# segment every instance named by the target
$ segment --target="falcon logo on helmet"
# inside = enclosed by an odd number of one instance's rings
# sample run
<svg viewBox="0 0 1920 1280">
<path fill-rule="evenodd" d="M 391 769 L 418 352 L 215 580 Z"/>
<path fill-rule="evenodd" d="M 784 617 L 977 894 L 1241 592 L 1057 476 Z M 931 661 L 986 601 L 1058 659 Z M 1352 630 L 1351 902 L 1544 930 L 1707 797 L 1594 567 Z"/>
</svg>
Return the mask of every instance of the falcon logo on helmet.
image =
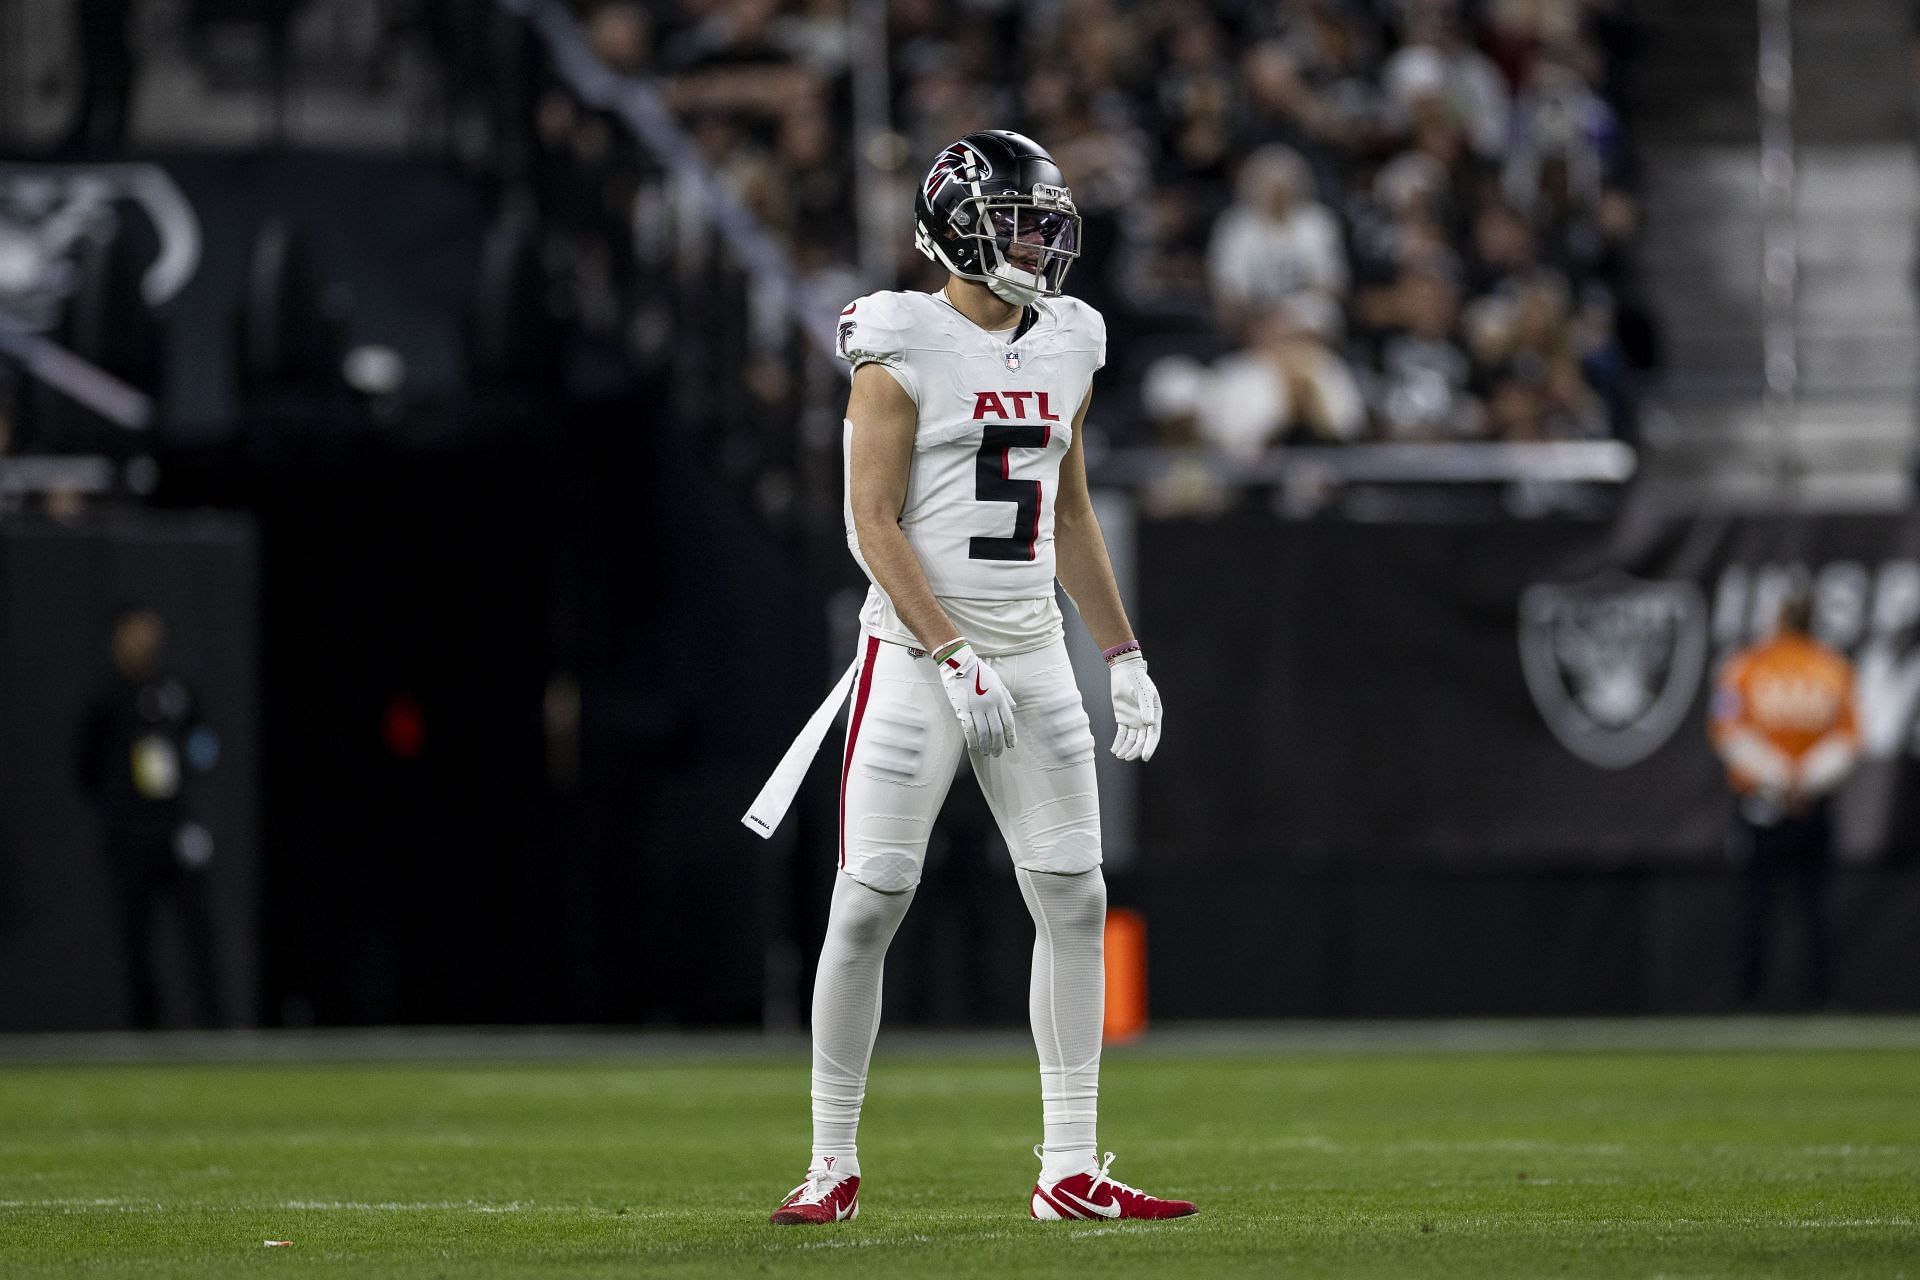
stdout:
<svg viewBox="0 0 1920 1280">
<path fill-rule="evenodd" d="M 984 284 L 1005 301 L 1023 306 L 1061 293 L 1068 269 L 1078 256 L 1081 220 L 1063 176 L 1048 152 L 1030 139 L 1005 129 L 971 133 L 944 148 L 929 170 L 916 202 L 916 245 L 925 255 L 958 277 Z"/>
<path fill-rule="evenodd" d="M 992 177 L 992 167 L 978 151 L 962 140 L 949 146 L 941 153 L 928 173 L 924 186 L 926 197 L 931 201 L 948 183 L 956 181 L 970 185 Z"/>
</svg>

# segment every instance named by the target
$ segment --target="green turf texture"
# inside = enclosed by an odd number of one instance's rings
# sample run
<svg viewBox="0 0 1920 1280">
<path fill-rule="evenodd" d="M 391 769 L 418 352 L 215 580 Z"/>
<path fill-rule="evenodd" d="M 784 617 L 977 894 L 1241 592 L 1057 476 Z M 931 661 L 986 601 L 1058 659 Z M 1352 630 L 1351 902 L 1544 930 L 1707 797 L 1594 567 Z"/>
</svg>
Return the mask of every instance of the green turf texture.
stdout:
<svg viewBox="0 0 1920 1280">
<path fill-rule="evenodd" d="M 1177 1056 L 1113 1051 L 1106 1062 L 1101 1144 L 1119 1152 L 1115 1175 L 1148 1190 L 1196 1199 L 1202 1215 L 1175 1223 L 1034 1224 L 1025 1215 L 1038 1127 L 1037 1077 L 1029 1061 L 1012 1057 L 884 1056 L 876 1065 L 862 1138 L 867 1180 L 858 1222 L 823 1228 L 771 1228 L 765 1216 L 805 1166 L 807 1067 L 800 1055 L 704 1060 L 670 1056 L 514 1066 L 500 1063 L 12 1066 L 0 1068 L 0 1275 L 530 1277 L 565 1276 L 1271 1276 L 1920 1277 L 1920 1052 L 1897 1050 Z"/>
</svg>

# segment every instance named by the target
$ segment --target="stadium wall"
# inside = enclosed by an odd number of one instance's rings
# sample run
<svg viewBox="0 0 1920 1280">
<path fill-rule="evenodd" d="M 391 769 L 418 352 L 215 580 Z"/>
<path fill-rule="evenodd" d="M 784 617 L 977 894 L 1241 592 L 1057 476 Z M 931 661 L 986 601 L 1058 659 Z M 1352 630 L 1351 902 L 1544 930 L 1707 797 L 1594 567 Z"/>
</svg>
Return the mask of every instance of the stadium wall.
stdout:
<svg viewBox="0 0 1920 1280">
<path fill-rule="evenodd" d="M 1915 712 L 1920 702 L 1920 518 L 1631 515 L 1613 523 L 1370 525 L 1281 524 L 1258 512 L 1212 521 L 1154 521 L 1140 528 L 1141 630 L 1175 721 L 1143 783 L 1144 832 L 1138 873 L 1116 883 L 1116 900 L 1141 906 L 1151 923 L 1156 1015 L 1187 1017 L 1600 1013 L 1727 1010 L 1737 1004 L 1742 897 L 1726 842 L 1730 804 L 1704 730 L 1712 674 L 1720 658 L 1764 632 L 1794 582 L 1811 584 L 1818 631 L 1855 662 L 1868 760 L 1839 797 L 1840 871 L 1833 884 L 1834 1000 L 1851 1008 L 1920 1008 L 1920 917 Z M 1776 918 L 1777 975 L 1799 973 L 1799 904 L 1782 898 Z"/>
<path fill-rule="evenodd" d="M 130 1013 L 118 939 L 120 924 L 95 814 L 86 806 L 77 780 L 79 736 L 90 703 L 109 678 L 108 640 L 117 611 L 132 606 L 155 608 L 169 621 L 171 670 L 192 689 L 205 720 L 220 736 L 220 758 L 210 773 L 188 781 L 189 813 L 211 833 L 214 853 L 208 867 L 222 1000 L 228 1020 L 252 1021 L 259 990 L 258 730 L 257 539 L 252 521 L 237 515 L 118 511 L 94 513 L 71 525 L 41 518 L 0 522 L 0 1029 L 88 1030 L 122 1026 Z M 161 971 L 162 1015 L 174 1022 L 185 1016 L 179 946 L 167 946 Z M 168 918 L 158 929 L 163 942 L 172 940 L 180 921 Z"/>
</svg>

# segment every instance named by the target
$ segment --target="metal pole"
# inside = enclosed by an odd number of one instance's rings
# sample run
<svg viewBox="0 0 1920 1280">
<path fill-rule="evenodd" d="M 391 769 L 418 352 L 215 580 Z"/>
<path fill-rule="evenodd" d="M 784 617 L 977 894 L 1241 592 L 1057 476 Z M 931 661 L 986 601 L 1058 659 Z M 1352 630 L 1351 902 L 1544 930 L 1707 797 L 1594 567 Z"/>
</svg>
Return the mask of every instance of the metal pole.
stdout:
<svg viewBox="0 0 1920 1280">
<path fill-rule="evenodd" d="M 855 0 L 848 6 L 849 50 L 851 61 L 853 132 L 856 143 L 856 210 L 861 272 L 869 288 L 890 287 L 894 282 L 894 252 L 905 230 L 892 215 L 891 177 L 898 164 L 892 133 L 888 56 L 888 0 Z"/>
<path fill-rule="evenodd" d="M 1796 497 L 1804 466 L 1795 445 L 1799 379 L 1797 308 L 1798 257 L 1795 200 L 1797 183 L 1792 125 L 1794 78 L 1791 24 L 1792 0 L 1759 0 L 1757 91 L 1759 114 L 1759 177 L 1763 215 L 1761 280 L 1764 370 L 1764 408 L 1770 430 L 1774 476 L 1780 498 Z"/>
</svg>

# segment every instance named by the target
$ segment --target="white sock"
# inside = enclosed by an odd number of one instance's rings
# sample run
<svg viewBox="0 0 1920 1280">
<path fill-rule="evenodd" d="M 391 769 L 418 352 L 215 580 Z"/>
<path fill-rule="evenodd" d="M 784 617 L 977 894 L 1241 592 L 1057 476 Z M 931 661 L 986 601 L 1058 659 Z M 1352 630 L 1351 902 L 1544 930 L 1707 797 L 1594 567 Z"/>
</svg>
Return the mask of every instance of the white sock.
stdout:
<svg viewBox="0 0 1920 1280">
<path fill-rule="evenodd" d="M 858 1177 L 860 1171 L 856 1140 L 872 1049 L 879 1024 L 884 954 L 913 897 L 913 891 L 883 893 L 869 888 L 843 873 L 836 877 L 827 931 L 816 974 L 812 1010 L 813 1061 L 811 1083 L 813 1134 L 811 1170 Z"/>
<path fill-rule="evenodd" d="M 1030 1013 L 1040 1066 L 1044 1132 L 1041 1181 L 1049 1183 L 1096 1167 L 1096 1130 L 1099 1069 L 1104 1013 L 1104 933 L 1107 896 L 1102 872 L 1097 868 L 1083 874 L 1065 875 L 1017 869 L 1017 878 L 1036 927 L 1030 990 Z"/>
</svg>

